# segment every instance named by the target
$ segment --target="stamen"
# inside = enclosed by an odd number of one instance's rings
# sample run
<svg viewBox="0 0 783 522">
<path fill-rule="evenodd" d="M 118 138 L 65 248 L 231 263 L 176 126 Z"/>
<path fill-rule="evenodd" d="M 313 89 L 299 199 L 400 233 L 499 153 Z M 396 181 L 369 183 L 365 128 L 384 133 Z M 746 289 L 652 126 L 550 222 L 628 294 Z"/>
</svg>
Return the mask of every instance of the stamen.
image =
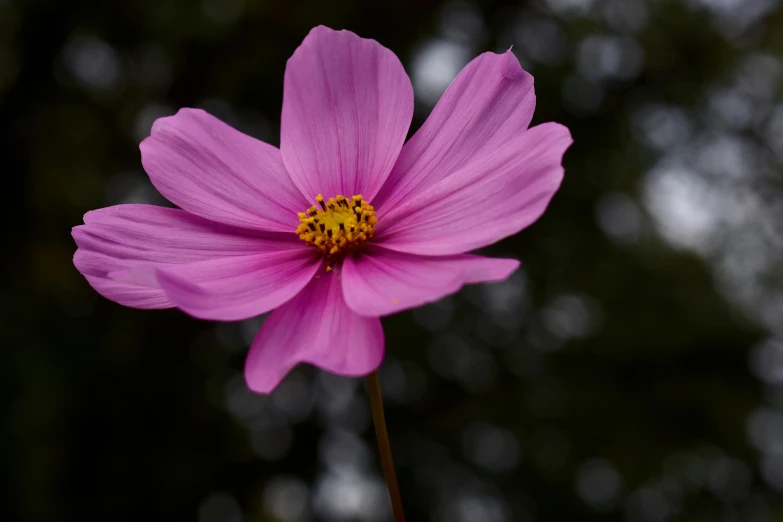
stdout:
<svg viewBox="0 0 783 522">
<path fill-rule="evenodd" d="M 327 269 L 331 269 L 332 264 L 341 260 L 346 253 L 356 249 L 373 237 L 374 226 L 377 222 L 376 214 L 374 208 L 362 199 L 362 195 L 356 195 L 349 199 L 342 195 L 338 195 L 326 201 L 321 194 L 315 198 L 321 209 L 314 206 L 303 213 L 298 213 L 300 224 L 296 231 L 302 240 L 320 250 L 327 259 Z"/>
</svg>

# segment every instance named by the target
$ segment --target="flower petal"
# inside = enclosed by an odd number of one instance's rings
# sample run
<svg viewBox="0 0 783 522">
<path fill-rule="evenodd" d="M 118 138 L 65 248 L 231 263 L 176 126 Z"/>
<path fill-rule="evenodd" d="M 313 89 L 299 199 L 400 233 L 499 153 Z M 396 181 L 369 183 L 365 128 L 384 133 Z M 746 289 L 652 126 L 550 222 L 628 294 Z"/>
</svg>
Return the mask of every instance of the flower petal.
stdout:
<svg viewBox="0 0 783 522">
<path fill-rule="evenodd" d="M 321 26 L 313 29 L 288 61 L 285 74 L 281 129 L 281 150 L 283 161 L 294 182 L 310 202 L 320 193 L 327 198 L 342 194 L 348 197 L 359 194 L 369 201 L 376 194 L 391 170 L 404 142 L 413 114 L 413 93 L 410 81 L 397 57 L 392 52 L 373 40 L 363 39 L 348 31 L 337 31 Z"/>
<path fill-rule="evenodd" d="M 492 154 L 479 158 L 402 205 L 392 209 L 385 215 L 380 215 L 376 231 L 376 242 L 389 249 L 425 255 L 446 255 L 460 253 L 483 247 L 518 232 L 539 218 L 560 185 L 563 175 L 562 158 L 565 151 L 572 142 L 568 129 L 560 124 L 548 123 L 530 129 Z"/>
<path fill-rule="evenodd" d="M 496 259 L 473 255 L 463 255 L 428 257 L 391 251 L 374 245 L 366 253 L 346 258 L 343 266 L 342 277 L 343 292 L 348 306 L 358 314 L 370 316 L 383 316 L 432 302 L 459 290 L 464 284 L 504 280 L 519 267 L 519 261 L 512 259 Z"/>
<path fill-rule="evenodd" d="M 322 263 L 313 250 L 308 248 L 246 256 L 211 260 L 188 264 L 159 267 L 153 273 L 161 287 L 176 306 L 192 316 L 202 319 L 226 321 L 241 320 L 256 316 L 274 309 L 298 294 L 317 273 Z"/>
<path fill-rule="evenodd" d="M 517 137 L 529 126 L 535 107 L 535 96 L 532 76 L 523 70 L 515 56 L 509 51 L 503 54 L 485 53 L 474 59 L 462 70 L 447 89 L 423 125 L 404 146 L 395 166 L 373 204 L 379 213 L 397 206 L 413 195 L 452 174 L 474 159 L 491 154 L 508 141 Z"/>
<path fill-rule="evenodd" d="M 126 274 L 136 266 L 168 266 L 220 259 L 224 262 L 234 256 L 246 256 L 264 252 L 299 249 L 304 247 L 294 234 L 277 234 L 248 231 L 214 223 L 189 214 L 182 210 L 145 205 L 120 205 L 88 212 L 84 217 L 85 224 L 74 228 L 72 233 L 78 247 L 74 260 L 75 266 L 101 295 L 121 304 L 137 308 L 166 308 L 175 306 L 154 278 L 133 280 Z"/>
<path fill-rule="evenodd" d="M 84 275 L 88 282 L 99 294 L 108 299 L 128 307 L 143 309 L 157 309 L 170 308 L 174 306 L 165 293 L 160 288 L 119 281 L 106 277 L 106 270 L 125 269 L 114 265 L 116 259 L 93 252 L 89 252 L 79 249 L 74 256 L 74 263 L 79 271 Z M 90 275 L 96 273 L 103 275 Z"/>
<path fill-rule="evenodd" d="M 297 296 L 273 312 L 264 323 L 252 345 L 245 364 L 245 378 L 250 389 L 259 393 L 270 393 L 294 366 L 302 362 L 309 363 L 329 372 L 346 376 L 362 376 L 374 371 L 382 362 L 384 351 L 384 338 L 381 323 L 378 318 L 361 317 L 350 310 L 344 301 L 339 276 L 334 271 L 317 277 Z"/>
<path fill-rule="evenodd" d="M 289 232 L 295 230 L 298 224 L 297 212 L 301 212 L 311 204 L 301 196 L 285 170 L 278 149 L 244 134 L 202 110 L 185 108 L 175 115 L 156 120 L 152 127 L 152 134 L 141 143 L 142 163 L 152 182 L 162 195 L 186 211 L 211 220 L 243 228 Z"/>
</svg>

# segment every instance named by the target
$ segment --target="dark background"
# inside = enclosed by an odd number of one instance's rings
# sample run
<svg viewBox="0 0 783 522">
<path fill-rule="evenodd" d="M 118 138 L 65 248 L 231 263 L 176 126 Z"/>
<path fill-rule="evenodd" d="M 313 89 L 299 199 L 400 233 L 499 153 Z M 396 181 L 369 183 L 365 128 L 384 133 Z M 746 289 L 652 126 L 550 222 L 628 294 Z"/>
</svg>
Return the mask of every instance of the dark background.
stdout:
<svg viewBox="0 0 783 522">
<path fill-rule="evenodd" d="M 155 119 L 185 105 L 203 107 L 253 136 L 278 144 L 284 63 L 314 24 L 324 24 L 376 39 L 400 56 L 417 90 L 416 129 L 459 68 L 482 51 L 512 49 L 535 78 L 538 101 L 535 123 L 553 120 L 569 125 L 576 142 L 565 157 L 566 179 L 546 215 L 529 229 L 486 251 L 521 258 L 524 268 L 506 283 L 468 288 L 448 300 L 384 320 L 389 352 L 381 372 L 391 436 L 409 521 L 507 521 L 756 522 L 783 521 L 783 185 L 783 11 L 778 0 L 540 0 L 536 2 L 219 0 L 132 2 L 0 0 L 0 160 L 4 246 L 0 322 L 0 516 L 3 521 L 186 521 L 211 522 L 390 521 L 363 384 L 300 366 L 269 398 L 248 393 L 240 376 L 245 352 L 261 320 L 235 324 L 200 323 L 177 311 L 129 310 L 99 297 L 73 267 L 70 230 L 89 209 L 125 202 L 163 203 L 142 171 L 137 145 Z"/>
</svg>

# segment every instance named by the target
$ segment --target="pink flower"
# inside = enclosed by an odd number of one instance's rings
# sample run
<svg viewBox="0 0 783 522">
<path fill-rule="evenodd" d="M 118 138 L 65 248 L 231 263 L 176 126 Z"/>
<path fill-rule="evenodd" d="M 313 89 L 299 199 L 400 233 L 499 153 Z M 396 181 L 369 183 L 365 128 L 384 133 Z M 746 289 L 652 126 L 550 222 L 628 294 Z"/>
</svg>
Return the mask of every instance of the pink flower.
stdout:
<svg viewBox="0 0 783 522">
<path fill-rule="evenodd" d="M 201 110 L 185 109 L 154 123 L 151 135 L 141 143 L 142 164 L 158 191 L 182 210 L 137 204 L 121 205 L 88 212 L 72 233 L 78 246 L 73 261 L 97 292 L 119 304 L 146 309 L 177 307 L 196 318 L 227 321 L 246 319 L 273 310 L 252 344 L 245 366 L 246 383 L 256 392 L 269 393 L 297 363 L 306 362 L 339 375 L 358 376 L 373 372 L 383 360 L 384 340 L 380 317 L 440 299 L 467 284 L 506 279 L 519 265 L 518 260 L 489 258 L 465 253 L 521 231 L 542 214 L 563 178 L 562 157 L 571 142 L 568 129 L 552 122 L 528 129 L 535 105 L 533 78 L 521 68 L 513 53 L 485 53 L 469 63 L 452 83 L 420 130 L 405 144 L 414 104 L 411 83 L 396 55 L 379 44 L 348 32 L 316 27 L 286 64 L 280 149 L 243 134 Z"/>
</svg>

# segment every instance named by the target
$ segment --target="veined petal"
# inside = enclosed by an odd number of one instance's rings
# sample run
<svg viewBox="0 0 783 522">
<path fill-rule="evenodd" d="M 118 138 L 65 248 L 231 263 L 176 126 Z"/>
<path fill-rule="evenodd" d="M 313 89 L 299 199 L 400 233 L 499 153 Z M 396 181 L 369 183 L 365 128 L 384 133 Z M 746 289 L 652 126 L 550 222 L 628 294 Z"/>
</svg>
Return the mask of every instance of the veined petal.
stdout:
<svg viewBox="0 0 783 522">
<path fill-rule="evenodd" d="M 306 248 L 247 256 L 211 260 L 188 264 L 159 267 L 153 270 L 158 282 L 174 305 L 196 318 L 226 321 L 241 320 L 256 316 L 274 309 L 299 293 L 317 273 L 322 263 L 313 250 Z"/>
<path fill-rule="evenodd" d="M 268 233 L 239 229 L 200 218 L 182 210 L 143 204 L 124 204 L 90 211 L 84 215 L 84 225 L 74 227 L 74 234 L 80 247 L 85 241 L 85 246 L 97 248 L 98 244 L 116 258 L 171 263 L 179 263 L 239 255 L 246 255 L 262 251 L 291 249 L 301 246 L 301 242 L 294 234 Z"/>
<path fill-rule="evenodd" d="M 530 129 L 491 154 L 483 155 L 456 172 L 384 215 L 379 214 L 379 222 L 376 226 L 376 242 L 387 248 L 410 253 L 426 255 L 447 255 L 465 252 L 489 245 L 526 227 L 539 218 L 560 185 L 563 176 L 562 157 L 572 142 L 568 129 L 560 124 L 548 123 Z"/>
<path fill-rule="evenodd" d="M 152 182 L 162 195 L 186 211 L 213 221 L 249 229 L 288 232 L 295 230 L 298 223 L 296 214 L 312 204 L 303 198 L 286 172 L 278 149 L 244 134 L 200 109 L 181 109 L 176 115 L 159 119 L 154 122 L 151 135 L 141 143 L 142 163 Z"/>
<path fill-rule="evenodd" d="M 225 263 L 228 267 L 231 259 L 279 251 L 310 251 L 293 234 L 265 233 L 238 229 L 208 221 L 181 210 L 147 205 L 121 205 L 88 212 L 84 217 L 85 224 L 74 228 L 72 233 L 78 247 L 73 263 L 96 290 L 109 299 L 124 305 L 139 308 L 166 308 L 175 306 L 154 277 L 134 278 L 129 276 L 130 271 L 136 272 L 142 267 L 178 267 L 194 263 L 219 260 L 217 264 Z"/>
<path fill-rule="evenodd" d="M 473 160 L 493 153 L 505 143 L 517 137 L 528 128 L 535 109 L 535 96 L 532 76 L 523 70 L 515 56 L 509 51 L 503 54 L 485 53 L 470 62 L 451 83 L 423 125 L 404 146 L 396 164 L 380 192 L 372 203 L 380 213 L 394 208 L 410 197 L 454 173 Z"/>
<path fill-rule="evenodd" d="M 380 320 L 376 317 L 370 318 L 357 315 L 345 303 L 338 274 L 331 272 L 315 277 L 301 293 L 272 313 L 264 323 L 252 345 L 245 364 L 245 378 L 250 389 L 259 393 L 270 393 L 293 367 L 300 363 L 308 363 L 335 374 L 347 376 L 362 376 L 374 371 L 382 362 L 384 351 L 384 337 Z"/>
<path fill-rule="evenodd" d="M 347 196 L 360 195 L 370 201 L 378 191 L 391 170 L 403 144 L 411 121 L 413 109 L 413 93 L 410 81 L 397 57 L 392 52 L 373 40 L 363 39 L 348 31 L 337 31 L 321 26 L 313 29 L 288 61 L 285 74 L 281 129 L 281 150 L 283 161 L 295 184 L 310 202 L 320 193 L 327 198 L 341 194 Z"/>
<path fill-rule="evenodd" d="M 462 255 L 429 257 L 392 251 L 374 245 L 365 253 L 346 258 L 342 272 L 342 285 L 347 305 L 358 314 L 370 316 L 383 316 L 438 300 L 457 291 L 465 284 L 500 281 L 505 279 L 519 267 L 519 261 L 512 259 L 496 259 L 473 255 Z"/>
<path fill-rule="evenodd" d="M 120 260 L 92 251 L 77 249 L 74 258 L 74 264 L 84 276 L 88 282 L 99 294 L 108 299 L 128 307 L 143 309 L 161 309 L 175 307 L 166 294 L 159 287 L 119 281 L 108 277 L 108 273 L 115 271 L 122 271 L 128 269 L 127 265 Z"/>
</svg>

